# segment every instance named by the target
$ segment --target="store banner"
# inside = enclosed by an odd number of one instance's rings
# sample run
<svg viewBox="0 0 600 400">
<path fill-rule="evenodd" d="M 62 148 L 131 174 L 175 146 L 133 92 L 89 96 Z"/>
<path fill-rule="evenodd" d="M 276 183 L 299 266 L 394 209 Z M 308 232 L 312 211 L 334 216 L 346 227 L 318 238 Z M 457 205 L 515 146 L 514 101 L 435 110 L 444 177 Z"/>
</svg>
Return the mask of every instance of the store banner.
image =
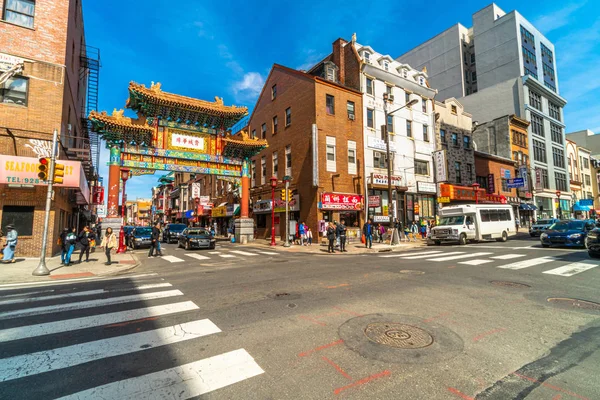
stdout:
<svg viewBox="0 0 600 400">
<path fill-rule="evenodd" d="M 96 186 L 94 187 L 93 188 L 93 197 L 92 195 L 93 200 L 93 204 L 96 205 L 103 204 L 104 202 L 104 187 L 100 186 Z"/>
<path fill-rule="evenodd" d="M 541 169 L 537 168 L 535 170 L 535 189 L 537 190 L 541 190 L 543 189 L 542 178 L 542 173 Z"/>
<path fill-rule="evenodd" d="M 191 195 L 192 199 L 200 198 L 200 196 L 201 184 L 198 182 L 194 182 L 196 183 L 192 183 L 191 188 Z"/>
<path fill-rule="evenodd" d="M 363 196 L 357 194 L 335 193 L 322 193 L 321 209 L 328 210 L 361 210 L 363 203 Z"/>
<path fill-rule="evenodd" d="M 370 208 L 377 208 L 381 206 L 381 196 L 368 196 L 368 204 Z"/>
<path fill-rule="evenodd" d="M 435 183 L 431 182 L 425 182 L 417 181 L 417 192 L 419 193 L 423 193 L 436 194 L 437 192 L 437 188 Z"/>
<path fill-rule="evenodd" d="M 488 174 L 487 178 L 488 182 L 487 193 L 489 194 L 493 194 L 495 191 L 495 178 L 494 174 Z"/>
<path fill-rule="evenodd" d="M 377 185 L 387 185 L 388 183 L 388 175 L 373 173 L 371 175 L 371 183 Z M 398 176 L 394 176 L 392 175 L 391 185 L 394 186 L 402 186 L 402 177 Z"/>
<path fill-rule="evenodd" d="M 441 150 L 433 153 L 434 162 L 436 170 L 436 178 L 437 182 L 443 182 L 448 181 L 447 163 L 446 154 L 446 150 Z"/>
</svg>

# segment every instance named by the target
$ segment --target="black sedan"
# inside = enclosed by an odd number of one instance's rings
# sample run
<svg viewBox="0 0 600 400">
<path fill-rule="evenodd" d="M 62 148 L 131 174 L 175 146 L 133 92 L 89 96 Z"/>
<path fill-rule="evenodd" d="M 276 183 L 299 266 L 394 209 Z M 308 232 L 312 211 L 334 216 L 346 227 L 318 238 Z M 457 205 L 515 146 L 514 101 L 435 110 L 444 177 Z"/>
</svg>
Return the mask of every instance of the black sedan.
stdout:
<svg viewBox="0 0 600 400">
<path fill-rule="evenodd" d="M 588 232 L 586 239 L 586 248 L 588 249 L 588 253 L 591 257 L 596 258 L 600 258 L 600 229 L 598 227 Z"/>
<path fill-rule="evenodd" d="M 134 250 L 143 246 L 151 246 L 152 242 L 151 239 L 152 231 L 152 227 L 143 227 L 139 226 L 141 227 L 136 227 L 131 231 L 130 236 L 130 240 L 131 246 Z"/>
<path fill-rule="evenodd" d="M 178 239 L 178 247 L 183 247 L 187 250 L 194 248 L 201 248 L 214 249 L 216 241 L 215 239 L 208 230 L 200 228 L 189 228 L 184 230 Z"/>
<path fill-rule="evenodd" d="M 592 221 L 582 220 L 564 220 L 555 223 L 549 227 L 550 228 L 540 235 L 542 247 L 558 246 L 573 247 L 585 247 L 587 233 L 596 227 Z"/>
</svg>

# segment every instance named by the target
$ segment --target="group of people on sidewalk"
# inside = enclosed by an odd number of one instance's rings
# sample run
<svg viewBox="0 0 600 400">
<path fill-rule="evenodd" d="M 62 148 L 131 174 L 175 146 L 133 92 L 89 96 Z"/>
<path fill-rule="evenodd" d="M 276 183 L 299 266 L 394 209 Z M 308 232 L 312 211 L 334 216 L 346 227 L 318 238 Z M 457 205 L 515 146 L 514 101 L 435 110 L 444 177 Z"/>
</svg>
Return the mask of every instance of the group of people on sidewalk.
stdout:
<svg viewBox="0 0 600 400">
<path fill-rule="evenodd" d="M 312 245 L 313 236 L 312 234 L 312 230 L 307 226 L 305 222 L 302 222 L 296 225 L 296 234 L 294 238 L 294 243 L 299 245 L 308 246 Z"/>
<path fill-rule="evenodd" d="M 341 219 L 340 223 L 334 222 L 329 222 L 326 231 L 326 236 L 328 240 L 328 253 L 335 253 L 336 244 L 339 245 L 340 252 L 347 252 L 346 248 L 347 240 L 347 228 L 345 225 L 345 221 Z"/>
<path fill-rule="evenodd" d="M 98 225 L 93 229 L 86 225 L 77 235 L 76 228 L 65 228 L 59 237 L 58 243 L 61 247 L 61 265 L 67 266 L 72 265 L 71 258 L 76 248 L 80 249 L 78 263 L 81 263 L 85 254 L 85 262 L 90 262 L 89 256 L 90 252 L 94 252 L 98 242 L 98 238 L 101 237 L 101 227 Z M 103 237 L 100 246 L 106 248 L 107 260 L 107 265 L 110 264 L 110 250 L 116 247 L 116 237 L 112 232 L 110 226 L 106 231 L 105 237 Z"/>
<path fill-rule="evenodd" d="M 409 225 L 407 224 L 402 230 L 402 224 L 395 218 L 394 225 L 394 229 L 396 229 L 398 233 L 400 241 L 407 242 L 411 241 L 416 242 L 418 237 L 419 235 L 422 239 L 426 239 L 432 226 L 432 222 L 424 220 L 419 227 L 416 221 L 414 221 Z M 372 244 L 374 237 L 379 243 L 383 243 L 387 230 L 385 227 L 380 224 L 376 226 L 373 225 L 372 220 L 369 219 L 363 226 L 363 242 L 365 243 L 365 247 L 372 248 Z M 401 235 L 403 231 L 404 236 Z"/>
</svg>

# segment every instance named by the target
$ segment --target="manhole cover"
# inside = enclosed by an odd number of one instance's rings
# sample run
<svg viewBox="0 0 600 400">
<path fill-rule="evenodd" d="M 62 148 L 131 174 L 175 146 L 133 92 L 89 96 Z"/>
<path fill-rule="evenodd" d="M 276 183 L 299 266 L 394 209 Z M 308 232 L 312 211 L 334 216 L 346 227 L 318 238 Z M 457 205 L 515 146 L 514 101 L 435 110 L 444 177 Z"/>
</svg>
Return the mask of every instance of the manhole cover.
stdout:
<svg viewBox="0 0 600 400">
<path fill-rule="evenodd" d="M 569 298 L 548 298 L 547 301 L 561 305 L 574 307 L 582 309 L 589 310 L 600 311 L 600 304 L 593 302 L 584 300 Z"/>
<path fill-rule="evenodd" d="M 430 334 L 423 330 L 414 326 L 397 323 L 386 323 L 378 322 L 369 324 L 364 331 L 368 339 L 376 343 L 395 348 L 410 349 L 414 349 L 426 347 L 433 343 L 433 338 Z"/>
<path fill-rule="evenodd" d="M 288 306 L 286 307 L 291 308 L 295 308 L 298 306 L 294 303 L 290 303 L 286 305 Z"/>
<path fill-rule="evenodd" d="M 524 289 L 529 288 L 532 286 L 525 284 L 516 282 L 506 281 L 490 281 L 491 285 L 506 287 L 519 288 Z"/>
<path fill-rule="evenodd" d="M 421 275 L 425 273 L 423 271 L 413 270 L 400 270 L 399 272 L 403 274 L 416 275 Z"/>
</svg>

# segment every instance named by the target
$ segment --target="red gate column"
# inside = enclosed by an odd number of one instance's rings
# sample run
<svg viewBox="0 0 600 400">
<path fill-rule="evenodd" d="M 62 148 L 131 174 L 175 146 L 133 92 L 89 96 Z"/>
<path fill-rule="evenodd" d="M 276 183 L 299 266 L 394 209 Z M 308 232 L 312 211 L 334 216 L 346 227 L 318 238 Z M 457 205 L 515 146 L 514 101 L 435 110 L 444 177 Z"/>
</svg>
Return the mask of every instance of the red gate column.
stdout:
<svg viewBox="0 0 600 400">
<path fill-rule="evenodd" d="M 242 167 L 241 190 L 241 211 L 240 215 L 242 219 L 248 218 L 249 212 L 249 205 L 250 189 L 249 184 L 250 176 L 249 172 L 248 159 L 244 159 Z"/>
<path fill-rule="evenodd" d="M 249 166 L 249 162 L 248 158 L 244 158 L 242 165 L 241 188 L 240 218 L 235 220 L 235 242 L 244 244 L 254 240 L 254 219 L 248 218 L 249 212 L 250 188 L 249 181 L 250 177 Z"/>
<path fill-rule="evenodd" d="M 114 218 L 118 217 L 119 192 L 120 186 L 120 166 L 121 162 L 120 157 L 120 150 L 118 146 L 112 146 L 110 149 L 109 174 L 108 185 L 107 208 L 107 214 L 108 218 Z"/>
</svg>

